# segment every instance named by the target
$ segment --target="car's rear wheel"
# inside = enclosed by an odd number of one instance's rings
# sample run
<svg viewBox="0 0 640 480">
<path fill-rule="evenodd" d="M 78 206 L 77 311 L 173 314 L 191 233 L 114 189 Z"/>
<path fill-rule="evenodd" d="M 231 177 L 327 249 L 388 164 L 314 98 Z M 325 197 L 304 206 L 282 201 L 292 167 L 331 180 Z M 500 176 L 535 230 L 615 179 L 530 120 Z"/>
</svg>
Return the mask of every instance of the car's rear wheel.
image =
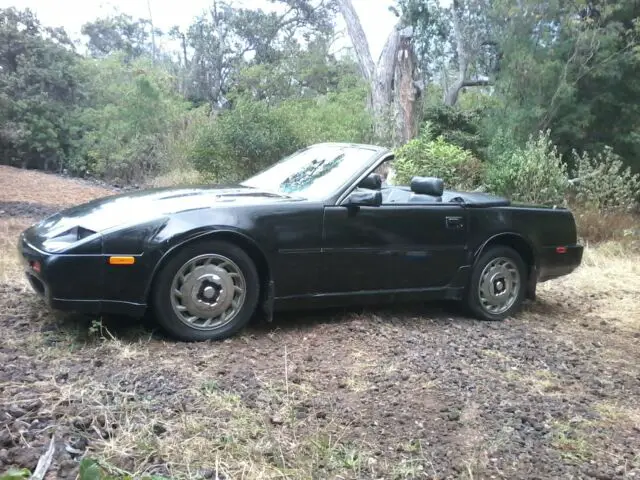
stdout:
<svg viewBox="0 0 640 480">
<path fill-rule="evenodd" d="M 256 308 L 259 296 L 260 281 L 256 268 L 250 257 L 240 248 L 227 242 L 217 241 L 208 241 L 185 246 L 172 257 L 161 270 L 154 285 L 153 302 L 156 317 L 161 326 L 170 334 L 182 340 L 190 341 L 219 340 L 231 336 L 248 324 Z"/>
<path fill-rule="evenodd" d="M 521 308 L 526 292 L 526 266 L 520 255 L 514 249 L 504 246 L 494 246 L 485 251 L 480 257 L 473 270 L 467 292 L 467 304 L 474 315 L 478 318 L 484 320 L 502 320 L 516 313 Z"/>
</svg>

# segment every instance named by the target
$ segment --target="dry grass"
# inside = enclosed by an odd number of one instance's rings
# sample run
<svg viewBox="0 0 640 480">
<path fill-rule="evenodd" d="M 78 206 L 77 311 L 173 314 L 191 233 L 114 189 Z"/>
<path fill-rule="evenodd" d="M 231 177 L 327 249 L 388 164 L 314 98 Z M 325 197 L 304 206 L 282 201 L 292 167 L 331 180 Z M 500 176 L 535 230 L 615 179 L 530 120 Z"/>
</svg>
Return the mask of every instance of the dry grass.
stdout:
<svg viewBox="0 0 640 480">
<path fill-rule="evenodd" d="M 575 217 L 578 229 L 578 236 L 585 242 L 598 244 L 598 243 L 615 241 L 625 244 L 627 248 L 632 248 L 640 252 L 640 243 L 639 239 L 640 231 L 640 216 L 629 213 L 611 212 L 605 213 L 592 210 L 586 210 L 579 207 L 573 207 L 572 211 Z"/>
<path fill-rule="evenodd" d="M 34 220 L 22 218 L 0 218 L 0 282 L 9 282 L 9 281 L 26 284 L 26 282 L 21 274 L 22 269 L 20 267 L 17 247 L 18 237 L 20 233 L 34 222 Z"/>
<path fill-rule="evenodd" d="M 584 319 L 597 319 L 611 321 L 628 331 L 636 332 L 640 330 L 640 254 L 634 251 L 629 251 L 625 245 L 614 242 L 608 242 L 597 246 L 585 249 L 582 266 L 571 275 L 545 284 L 540 285 L 540 293 L 550 293 L 559 289 L 575 298 L 588 295 L 591 307 L 584 315 Z"/>
<path fill-rule="evenodd" d="M 150 181 L 150 187 L 167 187 L 182 186 L 201 185 L 207 183 L 207 179 L 197 171 L 191 168 L 187 168 L 180 170 L 173 170 L 167 173 L 157 176 Z"/>
</svg>

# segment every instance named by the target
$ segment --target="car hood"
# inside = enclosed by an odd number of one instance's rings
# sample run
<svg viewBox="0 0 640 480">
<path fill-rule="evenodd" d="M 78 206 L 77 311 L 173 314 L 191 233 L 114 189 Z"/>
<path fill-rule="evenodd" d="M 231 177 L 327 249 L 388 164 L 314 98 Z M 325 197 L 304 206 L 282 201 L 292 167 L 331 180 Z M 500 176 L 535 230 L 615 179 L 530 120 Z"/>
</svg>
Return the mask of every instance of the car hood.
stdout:
<svg viewBox="0 0 640 480">
<path fill-rule="evenodd" d="M 30 233 L 41 241 L 58 237 L 75 228 L 79 237 L 101 232 L 120 226 L 147 222 L 172 214 L 193 210 L 239 205 L 260 205 L 270 203 L 292 202 L 301 200 L 243 186 L 212 186 L 188 188 L 164 188 L 140 191 L 101 198 L 96 200 L 61 211 L 33 226 Z"/>
</svg>

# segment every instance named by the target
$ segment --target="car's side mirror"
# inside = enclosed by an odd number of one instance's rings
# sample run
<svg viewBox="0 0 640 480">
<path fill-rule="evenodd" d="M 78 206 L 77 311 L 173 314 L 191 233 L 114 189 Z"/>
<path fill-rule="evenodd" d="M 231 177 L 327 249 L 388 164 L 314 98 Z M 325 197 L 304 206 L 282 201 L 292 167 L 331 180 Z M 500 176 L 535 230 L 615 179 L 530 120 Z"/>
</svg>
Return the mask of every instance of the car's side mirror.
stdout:
<svg viewBox="0 0 640 480">
<path fill-rule="evenodd" d="M 371 173 L 360 182 L 358 186 L 360 188 L 375 190 L 380 190 L 382 187 L 382 179 L 381 175 L 375 173 Z"/>
<path fill-rule="evenodd" d="M 380 190 L 374 191 L 370 190 L 368 191 L 357 191 L 350 194 L 345 201 L 345 205 L 350 206 L 380 206 L 382 203 L 382 194 Z"/>
</svg>

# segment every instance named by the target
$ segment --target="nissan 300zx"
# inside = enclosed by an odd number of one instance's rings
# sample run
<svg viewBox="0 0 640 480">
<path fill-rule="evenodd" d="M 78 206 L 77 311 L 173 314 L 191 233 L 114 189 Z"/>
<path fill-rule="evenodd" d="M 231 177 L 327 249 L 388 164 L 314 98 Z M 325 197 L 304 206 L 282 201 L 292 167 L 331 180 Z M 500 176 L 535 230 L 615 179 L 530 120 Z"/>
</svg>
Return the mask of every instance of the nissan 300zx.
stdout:
<svg viewBox="0 0 640 480">
<path fill-rule="evenodd" d="M 569 274 L 580 265 L 584 248 L 577 241 L 576 223 L 571 212 L 564 208 L 516 205 L 504 198 L 488 194 L 445 190 L 443 180 L 427 176 L 413 178 L 409 185 L 389 185 L 378 172 L 388 170 L 395 158 L 392 151 L 376 146 L 348 144 L 319 144 L 303 149 L 239 184 L 153 189 L 105 197 L 57 213 L 25 230 L 19 237 L 19 249 L 30 284 L 53 308 L 97 314 L 120 314 L 140 318 L 150 309 L 162 327 L 176 338 L 189 341 L 227 338 L 242 329 L 258 311 L 270 318 L 277 310 L 443 299 L 463 301 L 471 314 L 482 320 L 500 320 L 516 314 L 526 298 L 535 298 L 536 284 Z"/>
</svg>

